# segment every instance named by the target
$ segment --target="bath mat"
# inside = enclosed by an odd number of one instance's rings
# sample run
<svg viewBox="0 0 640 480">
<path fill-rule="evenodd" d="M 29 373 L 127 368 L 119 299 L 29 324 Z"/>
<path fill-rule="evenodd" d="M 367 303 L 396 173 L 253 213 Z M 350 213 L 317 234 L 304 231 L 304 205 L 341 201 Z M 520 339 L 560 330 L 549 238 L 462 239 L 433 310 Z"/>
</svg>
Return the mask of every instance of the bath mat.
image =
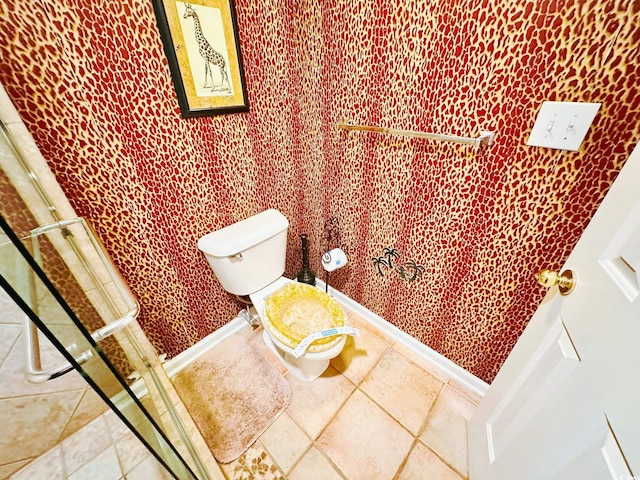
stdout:
<svg viewBox="0 0 640 480">
<path fill-rule="evenodd" d="M 173 382 L 178 393 L 218 463 L 228 463 L 234 461 L 244 453 L 290 403 L 291 397 L 291 388 L 282 375 L 241 335 L 233 335 L 208 351 L 186 367 L 173 377 Z"/>
</svg>

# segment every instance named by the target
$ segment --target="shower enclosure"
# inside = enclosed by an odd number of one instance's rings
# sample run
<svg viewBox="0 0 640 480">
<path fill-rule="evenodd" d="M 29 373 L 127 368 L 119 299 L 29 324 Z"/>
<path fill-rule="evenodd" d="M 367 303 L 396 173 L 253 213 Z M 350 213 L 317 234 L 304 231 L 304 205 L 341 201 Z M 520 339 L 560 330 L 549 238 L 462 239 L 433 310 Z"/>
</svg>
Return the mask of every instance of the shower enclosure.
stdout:
<svg viewBox="0 0 640 480">
<path fill-rule="evenodd" d="M 5 352 L 0 344 L 0 363 L 9 364 L 13 377 L 2 381 L 0 400 L 31 395 L 41 404 L 47 403 L 47 395 L 55 396 L 54 412 L 80 410 L 79 394 L 64 396 L 61 392 L 77 392 L 84 388 L 93 390 L 102 401 L 93 401 L 93 412 L 87 407 L 81 409 L 88 422 L 110 408 L 167 471 L 167 478 L 202 479 L 217 477 L 208 460 L 204 460 L 194 446 L 176 409 L 175 392 L 167 392 L 167 382 L 158 374 L 162 369 L 156 353 L 137 323 L 138 305 L 106 254 L 93 231 L 84 219 L 67 215 L 71 208 L 52 199 L 41 179 L 47 172 L 36 172 L 17 148 L 7 127 L 0 122 L 0 264 L 0 306 L 3 310 L 0 323 L 9 349 Z M 25 412 L 20 411 L 15 425 L 24 431 L 7 434 L 6 449 L 0 438 L 0 479 L 27 464 L 66 435 L 73 421 L 61 421 L 60 431 L 47 435 L 48 430 L 58 428 L 57 419 L 48 419 L 39 413 L 23 418 Z M 34 385 L 31 394 L 16 393 L 18 386 L 12 384 Z M 73 405 L 62 405 L 60 398 L 73 398 Z M 25 425 L 30 417 L 42 425 Z M 38 442 L 34 442 L 29 432 L 38 432 Z M 21 368 L 11 364 L 21 362 Z"/>
</svg>

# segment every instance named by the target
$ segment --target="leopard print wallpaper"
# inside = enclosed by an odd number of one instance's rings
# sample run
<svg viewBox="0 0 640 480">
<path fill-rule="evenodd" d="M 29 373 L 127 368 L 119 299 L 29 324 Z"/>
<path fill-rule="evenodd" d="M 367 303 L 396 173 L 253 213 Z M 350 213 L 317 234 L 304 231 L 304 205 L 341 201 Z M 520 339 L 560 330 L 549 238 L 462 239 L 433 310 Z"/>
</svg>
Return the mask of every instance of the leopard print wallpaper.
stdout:
<svg viewBox="0 0 640 480">
<path fill-rule="evenodd" d="M 532 276 L 539 267 L 560 267 L 640 136 L 640 3 L 613 0 L 347 1 L 235 1 L 250 107 L 250 112 L 186 120 L 181 118 L 150 0 L 123 2 L 87 0 L 6 0 L 0 4 L 0 78 L 75 209 L 93 224 L 142 305 L 141 324 L 158 350 L 174 356 L 232 319 L 241 306 L 219 286 L 195 244 L 200 236 L 273 206 L 291 220 L 286 274 L 293 277 L 301 266 L 298 234 L 309 235 L 312 270 L 321 272 L 320 260 L 328 242 L 322 231 L 329 217 L 337 219 L 350 264 L 333 275 L 332 285 L 485 381 L 491 382 L 544 294 Z M 579 152 L 562 152 L 525 145 L 540 105 L 546 100 L 601 102 L 602 106 Z M 494 146 L 477 152 L 467 146 L 335 129 L 344 118 L 363 124 L 472 136 L 485 129 L 498 132 Z M 412 282 L 397 275 L 380 275 L 374 262 L 387 247 L 425 269 Z"/>
</svg>

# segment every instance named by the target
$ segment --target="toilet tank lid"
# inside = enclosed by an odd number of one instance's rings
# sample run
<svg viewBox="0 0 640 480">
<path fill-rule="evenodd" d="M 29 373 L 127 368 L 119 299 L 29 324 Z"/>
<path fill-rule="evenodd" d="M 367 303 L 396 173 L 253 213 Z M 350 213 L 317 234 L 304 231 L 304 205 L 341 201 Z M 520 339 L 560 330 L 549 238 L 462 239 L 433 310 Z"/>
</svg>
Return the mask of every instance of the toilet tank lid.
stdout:
<svg viewBox="0 0 640 480">
<path fill-rule="evenodd" d="M 275 209 L 269 209 L 201 237 L 198 242 L 198 248 L 206 254 L 218 257 L 225 257 L 237 254 L 287 229 L 289 224 L 288 220 L 282 213 Z"/>
</svg>

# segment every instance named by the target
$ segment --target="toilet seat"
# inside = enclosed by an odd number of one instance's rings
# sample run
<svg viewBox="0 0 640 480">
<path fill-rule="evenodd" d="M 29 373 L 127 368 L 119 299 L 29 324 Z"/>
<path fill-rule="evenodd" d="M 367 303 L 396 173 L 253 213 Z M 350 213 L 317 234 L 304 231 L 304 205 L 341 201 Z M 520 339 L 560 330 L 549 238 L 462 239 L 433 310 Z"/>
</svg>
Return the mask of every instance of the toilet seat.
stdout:
<svg viewBox="0 0 640 480">
<path fill-rule="evenodd" d="M 301 283 L 291 282 L 270 295 L 265 301 L 265 323 L 272 334 L 283 344 L 290 348 L 296 348 L 306 337 L 311 334 L 346 325 L 346 316 L 343 309 L 331 296 L 312 286 Z M 341 337 L 333 337 L 316 338 L 307 348 L 307 352 L 312 353 L 322 352 L 331 348 L 340 341 Z"/>
<path fill-rule="evenodd" d="M 309 335 L 323 330 L 347 325 L 347 318 L 344 311 L 337 301 L 324 292 L 312 286 L 300 283 L 282 277 L 250 297 L 261 318 L 263 326 L 279 344 L 292 350 L 305 338 Z M 307 349 L 307 354 L 324 352 L 333 348 L 344 341 L 344 335 L 320 338 L 312 342 Z"/>
</svg>

